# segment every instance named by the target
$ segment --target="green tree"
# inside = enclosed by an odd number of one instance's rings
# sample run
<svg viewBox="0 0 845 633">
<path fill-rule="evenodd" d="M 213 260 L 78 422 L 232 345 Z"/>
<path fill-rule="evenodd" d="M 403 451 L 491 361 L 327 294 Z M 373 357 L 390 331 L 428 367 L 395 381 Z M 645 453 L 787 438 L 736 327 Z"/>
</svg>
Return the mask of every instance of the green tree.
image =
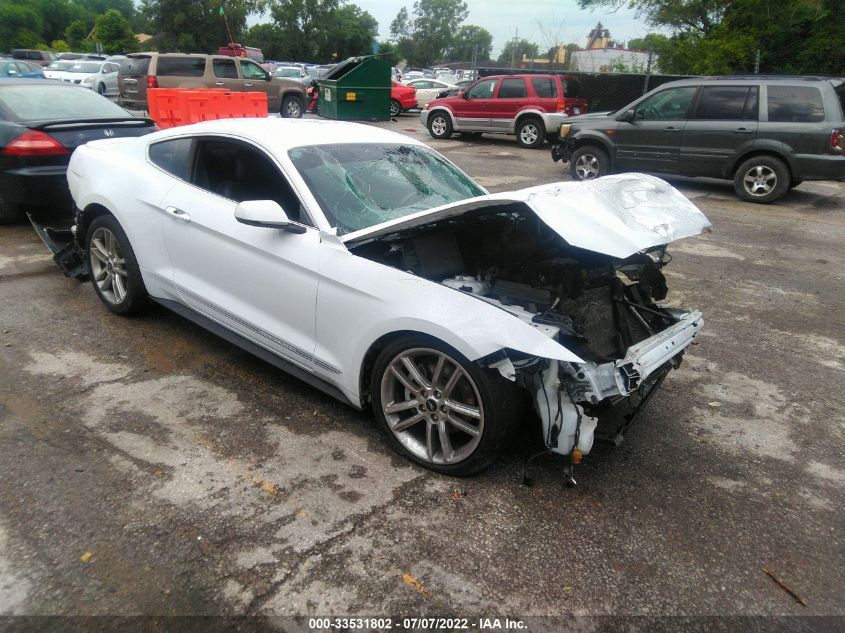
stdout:
<svg viewBox="0 0 845 633">
<path fill-rule="evenodd" d="M 523 38 L 518 40 L 509 40 L 504 47 L 498 59 L 498 63 L 510 65 L 514 62 L 517 68 L 522 62 L 524 57 L 531 59 L 539 56 L 539 48 L 537 44 L 529 42 Z"/>
<path fill-rule="evenodd" d="M 30 3 L 18 0 L 0 0 L 0 50 L 8 50 L 14 48 L 29 48 L 37 45 L 41 38 L 40 34 L 43 28 L 43 19 L 40 13 Z"/>
<path fill-rule="evenodd" d="M 492 34 L 482 27 L 473 25 L 463 25 L 460 28 L 451 45 L 446 52 L 446 59 L 450 61 L 469 61 L 472 59 L 474 50 L 477 45 L 478 49 L 477 60 L 489 60 L 492 52 Z"/>
<path fill-rule="evenodd" d="M 391 24 L 391 39 L 395 41 L 400 52 L 411 65 L 429 65 L 443 58 L 445 53 L 452 45 L 455 39 L 454 34 L 468 14 L 467 4 L 462 0 L 417 0 L 413 6 L 413 19 L 404 6 Z"/>
<path fill-rule="evenodd" d="M 65 39 L 72 50 L 80 50 L 91 29 L 89 27 L 84 20 L 78 19 L 70 23 L 66 28 L 64 32 Z"/>
<path fill-rule="evenodd" d="M 402 58 L 395 43 L 388 41 L 383 41 L 379 43 L 379 54 L 385 58 L 392 66 L 396 66 L 400 62 Z"/>
<path fill-rule="evenodd" d="M 378 33 L 378 22 L 370 13 L 353 4 L 348 4 L 340 7 L 331 14 L 326 25 L 322 46 L 318 56 L 323 57 L 328 54 L 334 59 L 344 59 L 351 56 L 369 54 L 373 53 L 373 44 Z"/>
<path fill-rule="evenodd" d="M 266 59 L 277 60 L 284 60 L 291 57 L 290 53 L 289 44 L 285 39 L 283 31 L 273 24 L 269 23 L 254 24 L 244 35 L 244 43 L 261 49 Z"/>
<path fill-rule="evenodd" d="M 51 42 L 50 49 L 54 52 L 68 52 L 71 50 L 68 44 L 63 40 L 59 39 Z"/>
<path fill-rule="evenodd" d="M 219 0 L 141 0 L 141 11 L 150 22 L 151 30 L 160 36 L 160 50 L 206 53 L 216 52 L 217 48 L 227 43 L 229 39 L 223 17 L 220 12 L 223 7 L 234 39 L 240 41 L 245 32 L 246 19 L 249 14 L 263 11 L 266 6 L 265 0 L 226 0 L 224 4 Z"/>
<path fill-rule="evenodd" d="M 97 18 L 95 25 L 96 40 L 102 44 L 104 52 L 108 54 L 126 53 L 136 51 L 138 43 L 127 19 L 117 9 L 109 9 Z"/>
</svg>

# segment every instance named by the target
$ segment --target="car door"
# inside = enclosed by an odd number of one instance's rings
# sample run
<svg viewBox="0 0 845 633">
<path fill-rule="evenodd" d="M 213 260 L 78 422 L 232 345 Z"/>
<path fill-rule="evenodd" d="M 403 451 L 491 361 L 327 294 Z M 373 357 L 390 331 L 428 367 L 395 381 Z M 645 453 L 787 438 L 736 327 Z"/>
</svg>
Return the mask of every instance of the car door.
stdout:
<svg viewBox="0 0 845 633">
<path fill-rule="evenodd" d="M 268 106 L 268 112 L 279 112 L 281 108 L 278 86 L 271 80 L 269 75 L 256 63 L 250 60 L 244 59 L 240 59 L 240 67 L 243 79 L 241 86 L 241 90 L 248 92 L 263 92 L 267 94 Z"/>
<path fill-rule="evenodd" d="M 502 79 L 494 96 L 488 101 L 488 110 L 491 128 L 508 133 L 513 130 L 515 116 L 527 103 L 527 91 L 525 80 L 520 77 L 510 77 Z"/>
<path fill-rule="evenodd" d="M 214 77 L 214 87 L 226 89 L 233 91 L 241 91 L 243 82 L 239 76 L 235 60 L 232 58 L 212 58 L 212 73 Z"/>
<path fill-rule="evenodd" d="M 318 282 L 316 274 L 320 241 L 319 231 L 312 226 L 292 188 L 275 163 L 262 149 L 244 141 L 212 136 L 195 138 L 187 181 L 177 179 L 161 204 L 164 211 L 163 231 L 165 244 L 173 266 L 173 280 L 182 301 L 194 310 L 263 347 L 306 369 L 311 370 L 315 341 L 315 310 Z M 239 201 L 270 199 L 278 201 L 291 220 L 302 223 L 301 233 L 247 225 L 237 221 L 234 214 Z"/>
<path fill-rule="evenodd" d="M 687 114 L 697 90 L 697 86 L 683 86 L 661 90 L 645 98 L 634 107 L 633 119 L 629 121 L 621 121 L 616 131 L 616 145 L 615 166 L 618 171 L 651 171 L 665 173 L 677 173 L 679 169 L 679 154 L 683 131 L 685 127 Z"/>
<path fill-rule="evenodd" d="M 103 65 L 102 71 L 102 79 L 106 90 L 106 94 L 112 95 L 116 94 L 118 90 L 117 81 L 117 77 L 120 65 L 115 63 L 110 62 Z"/>
<path fill-rule="evenodd" d="M 490 102 L 498 83 L 498 79 L 486 79 L 476 83 L 464 93 L 464 98 L 454 104 L 454 114 L 458 124 L 461 128 L 479 130 L 491 130 Z"/>
<path fill-rule="evenodd" d="M 754 142 L 758 129 L 759 89 L 756 85 L 703 85 L 696 100 L 682 135 L 680 150 L 680 174 L 695 176 L 724 177 L 727 166 L 732 164 L 735 157 Z"/>
</svg>

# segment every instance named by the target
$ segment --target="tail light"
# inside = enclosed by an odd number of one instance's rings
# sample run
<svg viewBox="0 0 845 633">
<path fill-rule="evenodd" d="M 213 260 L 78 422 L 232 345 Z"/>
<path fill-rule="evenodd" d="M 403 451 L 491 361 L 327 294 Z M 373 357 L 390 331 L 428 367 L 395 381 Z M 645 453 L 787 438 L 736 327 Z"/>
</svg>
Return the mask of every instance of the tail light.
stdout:
<svg viewBox="0 0 845 633">
<path fill-rule="evenodd" d="M 845 156 L 845 129 L 834 129 L 831 134 L 831 138 L 830 141 L 831 145 L 831 149 L 835 152 L 841 153 Z"/>
<path fill-rule="evenodd" d="M 566 102 L 563 100 L 558 100 L 556 104 L 556 112 L 558 113 L 565 112 L 566 110 Z"/>
<path fill-rule="evenodd" d="M 29 130 L 11 141 L 1 150 L 4 155 L 21 156 L 47 156 L 66 155 L 70 152 L 65 147 L 54 138 L 43 132 L 35 130 Z"/>
<path fill-rule="evenodd" d="M 147 88 L 158 88 L 157 76 L 147 76 Z"/>
</svg>

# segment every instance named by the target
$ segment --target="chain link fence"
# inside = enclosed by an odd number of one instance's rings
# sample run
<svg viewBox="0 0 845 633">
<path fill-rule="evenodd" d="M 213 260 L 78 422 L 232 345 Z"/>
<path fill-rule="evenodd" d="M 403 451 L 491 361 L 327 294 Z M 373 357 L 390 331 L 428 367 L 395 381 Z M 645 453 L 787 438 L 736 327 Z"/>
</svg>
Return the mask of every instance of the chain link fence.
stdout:
<svg viewBox="0 0 845 633">
<path fill-rule="evenodd" d="M 583 97 L 589 101 L 589 112 L 597 112 L 620 109 L 649 91 L 667 82 L 689 78 L 689 76 L 648 74 L 618 73 L 592 73 L 559 71 L 551 73 L 547 71 L 504 68 L 478 68 L 479 77 L 513 74 L 559 74 L 567 80 L 567 97 Z"/>
</svg>

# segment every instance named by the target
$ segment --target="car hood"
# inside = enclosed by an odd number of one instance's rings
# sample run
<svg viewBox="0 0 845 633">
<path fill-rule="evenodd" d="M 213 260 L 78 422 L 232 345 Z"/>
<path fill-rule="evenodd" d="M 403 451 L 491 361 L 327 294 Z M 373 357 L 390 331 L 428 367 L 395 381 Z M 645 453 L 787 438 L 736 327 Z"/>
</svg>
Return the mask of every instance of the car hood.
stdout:
<svg viewBox="0 0 845 633">
<path fill-rule="evenodd" d="M 643 174 L 629 173 L 604 177 L 592 181 L 556 183 L 473 198 L 428 210 L 341 236 L 341 242 L 351 245 L 399 231 L 417 227 L 485 208 L 509 205 L 525 205 L 570 245 L 619 258 L 624 258 L 642 250 L 699 234 L 712 226 L 706 216 L 679 191 L 661 179 Z"/>
<path fill-rule="evenodd" d="M 616 111 L 605 111 L 603 112 L 599 112 L 584 114 L 570 117 L 564 122 L 569 123 L 578 123 L 583 121 L 587 121 L 608 120 Z"/>
</svg>

